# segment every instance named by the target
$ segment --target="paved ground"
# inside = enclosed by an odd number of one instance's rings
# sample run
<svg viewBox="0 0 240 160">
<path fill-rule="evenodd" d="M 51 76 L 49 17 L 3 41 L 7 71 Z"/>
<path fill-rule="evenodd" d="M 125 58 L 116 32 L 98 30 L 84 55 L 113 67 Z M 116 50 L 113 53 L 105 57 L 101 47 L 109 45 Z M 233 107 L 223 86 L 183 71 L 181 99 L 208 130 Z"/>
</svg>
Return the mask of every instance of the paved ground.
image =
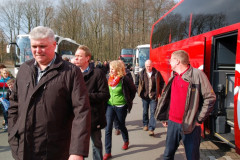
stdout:
<svg viewBox="0 0 240 160">
<path fill-rule="evenodd" d="M 131 112 L 127 117 L 127 127 L 129 132 L 130 142 L 130 147 L 127 151 L 120 150 L 123 143 L 121 135 L 117 136 L 113 134 L 112 159 L 117 160 L 163 160 L 162 155 L 164 151 L 165 142 L 166 134 L 166 128 L 162 127 L 161 123 L 157 123 L 157 128 L 155 131 L 155 137 L 148 136 L 148 132 L 142 130 L 142 112 L 141 99 L 136 95 L 133 108 Z M 231 148 L 220 141 L 216 139 L 209 139 L 210 137 L 202 140 L 201 147 L 201 160 L 240 160 L 240 155 L 236 154 L 234 149 Z M 0 160 L 12 160 L 10 149 L 7 142 L 7 133 L 0 129 Z M 178 150 L 175 156 L 175 160 L 186 160 L 184 149 L 185 148 L 181 145 Z M 86 158 L 86 160 L 92 160 L 91 153 L 91 147 L 90 152 L 89 158 Z M 102 133 L 103 139 L 103 145 L 104 143 L 104 138 L 105 134 L 103 129 Z M 2 117 L 0 117 L 0 122 L 2 122 Z"/>
</svg>

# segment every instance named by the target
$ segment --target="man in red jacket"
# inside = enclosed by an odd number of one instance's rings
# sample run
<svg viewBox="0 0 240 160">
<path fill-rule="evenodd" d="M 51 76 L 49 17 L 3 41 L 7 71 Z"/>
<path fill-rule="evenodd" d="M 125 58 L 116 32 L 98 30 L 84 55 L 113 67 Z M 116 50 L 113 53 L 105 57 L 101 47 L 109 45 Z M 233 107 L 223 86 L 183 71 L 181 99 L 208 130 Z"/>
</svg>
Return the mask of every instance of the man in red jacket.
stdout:
<svg viewBox="0 0 240 160">
<path fill-rule="evenodd" d="M 164 126 L 168 126 L 166 142 L 166 146 L 164 154 L 164 160 L 173 160 L 176 151 L 179 145 L 180 140 L 182 139 L 185 148 L 186 156 L 188 160 L 200 160 L 200 155 L 199 151 L 201 136 L 201 130 L 200 125 L 206 118 L 213 109 L 216 98 L 215 94 L 209 81 L 206 75 L 201 71 L 192 67 L 191 67 L 189 59 L 188 53 L 182 50 L 180 50 L 172 53 L 170 61 L 170 64 L 173 71 L 172 75 L 169 80 L 159 101 L 157 107 L 155 114 L 155 118 L 161 121 L 166 121 L 162 123 Z"/>
</svg>

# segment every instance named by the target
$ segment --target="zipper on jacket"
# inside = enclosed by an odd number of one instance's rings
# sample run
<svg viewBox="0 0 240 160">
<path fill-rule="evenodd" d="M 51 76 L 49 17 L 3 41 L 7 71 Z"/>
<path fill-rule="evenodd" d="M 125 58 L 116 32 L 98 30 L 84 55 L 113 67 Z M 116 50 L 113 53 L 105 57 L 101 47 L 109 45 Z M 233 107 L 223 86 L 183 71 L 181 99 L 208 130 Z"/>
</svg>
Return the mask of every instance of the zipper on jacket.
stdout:
<svg viewBox="0 0 240 160">
<path fill-rule="evenodd" d="M 47 86 L 45 83 L 44 87 L 44 91 L 47 87 Z"/>
<path fill-rule="evenodd" d="M 27 99 L 28 92 L 30 83 L 29 81 L 26 85 L 26 89 L 25 100 Z"/>
<path fill-rule="evenodd" d="M 191 96 L 192 84 L 189 80 L 189 88 L 188 86 L 189 89 L 187 95 L 186 103 L 185 106 L 185 110 L 182 122 L 183 124 L 185 121 L 186 115 L 188 112 L 190 106 L 189 105 L 189 100 L 190 100 L 189 96 Z M 184 125 L 182 125 L 183 127 L 182 126 L 183 130 L 183 134 L 185 129 L 184 126 Z"/>
</svg>

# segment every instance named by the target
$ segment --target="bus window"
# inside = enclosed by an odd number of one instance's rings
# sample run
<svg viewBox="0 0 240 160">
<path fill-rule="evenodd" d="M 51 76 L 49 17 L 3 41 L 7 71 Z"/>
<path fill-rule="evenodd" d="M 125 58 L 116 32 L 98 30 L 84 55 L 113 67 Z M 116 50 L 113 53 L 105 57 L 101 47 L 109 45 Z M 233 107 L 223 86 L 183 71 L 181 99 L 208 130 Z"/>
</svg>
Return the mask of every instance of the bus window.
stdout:
<svg viewBox="0 0 240 160">
<path fill-rule="evenodd" d="M 236 0 L 221 1 L 221 3 L 217 3 L 217 1 L 213 1 L 209 2 L 209 0 L 184 0 L 182 3 L 160 21 L 155 25 L 153 29 L 152 40 L 151 39 L 153 49 L 164 45 L 185 39 L 189 37 L 198 35 L 204 33 L 239 22 L 240 21 L 240 17 L 238 13 L 240 11 L 236 8 L 240 8 L 240 4 L 235 1 Z M 236 5 L 234 8 L 232 6 L 233 4 Z M 212 8 L 213 4 L 216 9 Z M 191 26 L 191 28 L 188 27 Z"/>
<path fill-rule="evenodd" d="M 139 66 L 140 68 L 144 68 L 145 66 L 145 61 L 149 59 L 149 48 L 140 48 L 139 51 Z"/>
<path fill-rule="evenodd" d="M 60 42 L 58 42 L 58 53 L 60 53 L 62 55 L 74 55 L 79 45 L 75 43 L 71 42 L 67 40 L 63 40 Z"/>
<path fill-rule="evenodd" d="M 15 48 L 16 56 L 17 56 L 16 59 L 16 65 L 20 65 L 26 61 L 32 59 L 33 57 L 31 50 L 30 40 L 28 36 L 19 36 L 21 37 L 17 37 L 16 44 L 17 42 L 18 47 Z"/>
<path fill-rule="evenodd" d="M 237 39 L 237 35 L 232 35 L 234 36 L 223 37 L 225 38 L 220 38 L 216 39 L 216 52 L 215 65 L 215 69 L 219 70 L 226 69 L 224 70 L 228 69 L 235 70 L 236 54 Z"/>
</svg>

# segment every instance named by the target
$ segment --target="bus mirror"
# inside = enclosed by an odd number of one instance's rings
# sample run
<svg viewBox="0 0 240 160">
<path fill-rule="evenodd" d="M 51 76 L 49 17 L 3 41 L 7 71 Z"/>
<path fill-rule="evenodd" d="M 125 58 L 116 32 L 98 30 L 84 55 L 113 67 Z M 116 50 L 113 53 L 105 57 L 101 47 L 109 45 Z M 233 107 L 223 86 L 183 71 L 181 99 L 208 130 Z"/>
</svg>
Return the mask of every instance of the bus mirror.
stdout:
<svg viewBox="0 0 240 160">
<path fill-rule="evenodd" d="M 10 51 L 11 44 L 9 44 L 8 46 L 7 44 L 6 51 L 8 53 L 9 55 Z"/>
</svg>

